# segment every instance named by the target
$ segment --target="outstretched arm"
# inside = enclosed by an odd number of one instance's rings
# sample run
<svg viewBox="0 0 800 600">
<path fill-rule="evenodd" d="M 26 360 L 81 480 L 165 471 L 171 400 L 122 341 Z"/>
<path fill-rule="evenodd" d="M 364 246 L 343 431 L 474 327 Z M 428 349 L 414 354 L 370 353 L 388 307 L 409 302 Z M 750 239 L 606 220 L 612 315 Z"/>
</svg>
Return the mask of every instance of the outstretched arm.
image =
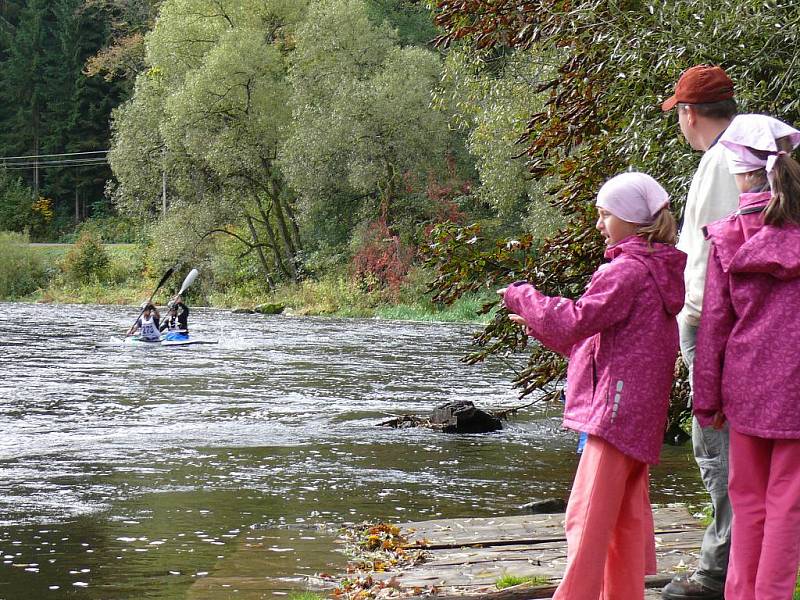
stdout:
<svg viewBox="0 0 800 600">
<path fill-rule="evenodd" d="M 627 317 L 629 313 L 638 290 L 636 283 L 639 273 L 632 265 L 609 265 L 595 273 L 584 295 L 576 301 L 561 297 L 551 297 L 543 295 L 530 284 L 515 284 L 506 289 L 504 300 L 508 310 L 524 319 L 529 334 L 537 338 L 547 347 L 566 356 L 574 344 L 611 326 Z"/>
</svg>

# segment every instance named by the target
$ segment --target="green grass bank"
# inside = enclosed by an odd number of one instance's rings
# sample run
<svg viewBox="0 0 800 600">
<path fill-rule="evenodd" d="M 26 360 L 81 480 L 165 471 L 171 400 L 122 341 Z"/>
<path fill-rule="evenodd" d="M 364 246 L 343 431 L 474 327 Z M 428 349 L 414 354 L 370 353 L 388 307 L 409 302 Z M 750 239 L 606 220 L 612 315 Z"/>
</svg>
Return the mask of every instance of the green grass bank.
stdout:
<svg viewBox="0 0 800 600">
<path fill-rule="evenodd" d="M 162 273 L 149 273 L 145 268 L 145 251 L 136 244 L 101 244 L 96 240 L 74 244 L 31 244 L 20 234 L 0 233 L 0 255 L 9 258 L 0 262 L 0 299 L 10 301 L 57 303 L 136 305 L 149 297 Z M 484 303 L 493 299 L 493 291 L 465 297 L 448 307 L 434 304 L 425 293 L 425 282 L 429 274 L 420 268 L 413 271 L 407 283 L 393 294 L 362 289 L 344 273 L 334 273 L 318 279 L 282 284 L 271 291 L 258 281 L 219 282 L 211 267 L 205 269 L 201 266 L 201 276 L 187 294 L 190 304 L 232 309 L 252 309 L 263 304 L 278 304 L 294 315 L 351 317 L 440 322 L 485 322 L 491 317 L 478 314 Z M 154 300 L 162 305 L 180 285 L 183 273 L 176 273 L 159 291 Z"/>
</svg>

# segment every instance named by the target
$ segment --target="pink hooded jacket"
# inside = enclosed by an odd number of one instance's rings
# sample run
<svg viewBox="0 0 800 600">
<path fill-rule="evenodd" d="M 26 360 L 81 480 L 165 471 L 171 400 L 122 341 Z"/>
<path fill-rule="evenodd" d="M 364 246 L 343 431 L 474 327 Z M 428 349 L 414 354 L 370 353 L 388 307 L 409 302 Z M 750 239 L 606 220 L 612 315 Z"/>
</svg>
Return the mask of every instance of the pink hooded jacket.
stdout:
<svg viewBox="0 0 800 600">
<path fill-rule="evenodd" d="M 528 325 L 528 333 L 538 339 L 547 347 L 569 357 L 564 426 L 601 437 L 632 458 L 652 464 L 657 464 L 664 434 L 670 393 L 679 346 L 676 316 L 683 306 L 685 254 L 666 244 L 650 244 L 633 235 L 609 247 L 604 255 L 612 261 L 603 265 L 595 272 L 583 296 L 576 301 L 564 298 L 544 296 L 528 283 L 517 283 L 509 287 L 505 295 L 505 304 L 509 311 L 523 317 Z"/>
<path fill-rule="evenodd" d="M 739 212 L 706 226 L 706 236 L 711 242 L 702 316 L 699 328 L 694 369 L 694 412 L 702 426 L 710 426 L 715 411 L 722 410 L 733 429 L 744 434 L 768 438 L 800 438 L 800 226 L 792 225 L 777 227 L 763 224 L 763 213 L 756 210 L 769 202 L 770 192 L 741 194 Z"/>
</svg>

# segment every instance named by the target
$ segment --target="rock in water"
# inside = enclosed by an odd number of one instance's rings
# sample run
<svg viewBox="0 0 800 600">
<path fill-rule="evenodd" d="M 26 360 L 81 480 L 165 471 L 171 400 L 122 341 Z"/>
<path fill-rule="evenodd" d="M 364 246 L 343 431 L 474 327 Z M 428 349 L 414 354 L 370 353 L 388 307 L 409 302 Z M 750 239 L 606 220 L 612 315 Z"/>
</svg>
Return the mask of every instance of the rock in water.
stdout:
<svg viewBox="0 0 800 600">
<path fill-rule="evenodd" d="M 541 500 L 535 501 L 522 505 L 520 508 L 534 514 L 543 514 L 562 513 L 566 511 L 567 501 L 562 498 L 549 498 Z"/>
<path fill-rule="evenodd" d="M 446 403 L 434 409 L 431 419 L 432 426 L 441 427 L 442 432 L 451 433 L 484 433 L 502 429 L 501 420 L 493 415 L 475 407 L 471 401 L 456 401 Z"/>
<path fill-rule="evenodd" d="M 285 305 L 278 303 L 267 303 L 259 305 L 254 308 L 254 312 L 260 314 L 274 315 L 283 313 L 285 309 Z"/>
</svg>

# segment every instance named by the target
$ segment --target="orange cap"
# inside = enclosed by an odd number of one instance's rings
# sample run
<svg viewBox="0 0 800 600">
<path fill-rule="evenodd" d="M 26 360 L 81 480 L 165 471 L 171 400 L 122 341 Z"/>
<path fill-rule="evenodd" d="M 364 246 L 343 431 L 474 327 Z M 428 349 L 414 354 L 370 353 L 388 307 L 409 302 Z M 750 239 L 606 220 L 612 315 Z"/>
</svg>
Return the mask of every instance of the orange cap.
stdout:
<svg viewBox="0 0 800 600">
<path fill-rule="evenodd" d="M 698 65 L 688 69 L 682 73 L 676 85 L 674 94 L 661 104 L 662 111 L 669 111 L 679 102 L 694 104 L 712 103 L 734 98 L 734 86 L 732 81 L 721 67 L 710 65 Z"/>
</svg>

